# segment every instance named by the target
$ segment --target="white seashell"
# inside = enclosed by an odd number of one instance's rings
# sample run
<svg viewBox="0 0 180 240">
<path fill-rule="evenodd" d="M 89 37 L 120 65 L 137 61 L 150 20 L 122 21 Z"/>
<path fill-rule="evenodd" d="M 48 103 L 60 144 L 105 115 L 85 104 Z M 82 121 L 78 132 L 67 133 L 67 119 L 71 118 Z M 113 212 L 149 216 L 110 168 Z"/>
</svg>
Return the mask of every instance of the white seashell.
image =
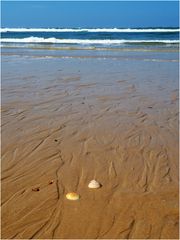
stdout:
<svg viewBox="0 0 180 240">
<path fill-rule="evenodd" d="M 95 180 L 94 180 L 90 181 L 90 183 L 88 185 L 89 189 L 90 188 L 96 189 L 101 187 L 101 184 Z"/>
<path fill-rule="evenodd" d="M 69 200 L 77 200 L 81 197 L 76 193 L 73 192 L 71 193 L 66 194 L 66 198 Z"/>
</svg>

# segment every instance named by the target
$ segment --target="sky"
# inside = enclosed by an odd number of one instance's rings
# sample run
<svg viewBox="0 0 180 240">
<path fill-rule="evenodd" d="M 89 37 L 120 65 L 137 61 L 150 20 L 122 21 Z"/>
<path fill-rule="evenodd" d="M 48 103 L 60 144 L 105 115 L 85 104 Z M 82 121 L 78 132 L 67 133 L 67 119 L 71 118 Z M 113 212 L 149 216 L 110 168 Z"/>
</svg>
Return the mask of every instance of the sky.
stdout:
<svg viewBox="0 0 180 240">
<path fill-rule="evenodd" d="M 45 28 L 60 27 L 65 27 L 69 28 L 74 27 L 86 27 L 84 28 L 93 27 L 125 27 L 123 28 L 132 27 L 178 27 L 179 18 L 178 13 L 178 1 L 131 1 L 101 2 L 93 1 L 85 2 L 53 1 L 1 1 L 1 27 L 32 27 L 37 28 L 41 27 Z"/>
</svg>

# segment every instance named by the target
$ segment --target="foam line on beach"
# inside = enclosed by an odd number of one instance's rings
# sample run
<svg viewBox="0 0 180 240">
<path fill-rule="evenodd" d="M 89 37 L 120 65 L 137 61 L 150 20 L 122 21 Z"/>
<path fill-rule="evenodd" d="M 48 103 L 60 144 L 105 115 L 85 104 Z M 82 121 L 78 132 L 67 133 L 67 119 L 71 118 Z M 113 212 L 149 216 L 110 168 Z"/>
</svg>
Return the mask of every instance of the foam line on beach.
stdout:
<svg viewBox="0 0 180 240">
<path fill-rule="evenodd" d="M 2 28 L 1 27 L 0 32 L 4 33 L 2 32 L 123 32 L 135 32 L 139 33 L 144 32 L 180 32 L 180 29 L 176 28 L 147 28 L 143 29 L 133 28 L 125 28 L 127 29 L 119 28 Z"/>
</svg>

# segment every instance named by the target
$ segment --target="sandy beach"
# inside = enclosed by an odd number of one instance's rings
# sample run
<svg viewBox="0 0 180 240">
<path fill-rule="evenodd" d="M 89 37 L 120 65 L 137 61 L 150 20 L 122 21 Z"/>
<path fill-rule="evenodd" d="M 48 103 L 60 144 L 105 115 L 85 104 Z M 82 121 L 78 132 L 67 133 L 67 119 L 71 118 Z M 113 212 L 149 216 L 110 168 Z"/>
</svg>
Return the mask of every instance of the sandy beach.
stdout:
<svg viewBox="0 0 180 240">
<path fill-rule="evenodd" d="M 95 56 L 89 55 L 88 51 L 83 51 L 83 57 L 76 51 L 69 51 L 67 56 L 46 56 L 39 54 L 32 56 L 27 52 L 20 54 L 11 50 L 2 53 L 2 163 L 1 167 L 2 187 L 2 238 L 7 239 L 53 239 L 67 238 L 92 239 L 178 239 L 179 214 L 178 207 L 178 67 L 177 52 L 147 52 L 135 51 L 119 52 L 118 58 L 116 53 L 110 52 L 107 57 L 99 53 Z M 76 201 L 68 201 L 65 195 L 70 192 L 75 192 L 80 195 L 80 199 Z M 95 178 L 102 186 L 98 189 L 89 189 L 88 184 Z"/>
</svg>

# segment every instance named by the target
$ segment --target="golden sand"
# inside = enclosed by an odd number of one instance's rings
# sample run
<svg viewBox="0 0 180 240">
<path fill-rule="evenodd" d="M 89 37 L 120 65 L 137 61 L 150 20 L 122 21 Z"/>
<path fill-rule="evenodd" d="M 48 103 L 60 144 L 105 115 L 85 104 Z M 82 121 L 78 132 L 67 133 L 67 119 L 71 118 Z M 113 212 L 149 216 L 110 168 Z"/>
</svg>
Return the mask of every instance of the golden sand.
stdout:
<svg viewBox="0 0 180 240">
<path fill-rule="evenodd" d="M 109 82 L 105 83 L 103 87 L 99 88 L 98 78 L 93 80 L 94 86 L 76 73 L 62 76 L 56 75 L 56 70 L 48 71 L 47 75 L 53 76 L 51 81 L 39 85 L 39 76 L 20 84 L 3 86 L 2 125 L 2 238 L 31 239 L 87 238 L 152 239 L 172 239 L 178 238 L 178 130 L 177 99 L 173 96 L 173 102 L 171 102 L 171 92 L 167 97 L 167 101 L 162 101 L 157 95 L 147 96 L 141 90 L 139 85 L 126 80 L 108 75 Z M 82 198 L 72 204 L 65 196 L 69 190 L 79 194 Z M 88 184 L 93 179 L 98 179 L 102 186 L 98 191 L 89 189 Z M 111 86 L 115 86 L 115 92 L 108 91 Z M 34 67 L 32 72 L 37 73 L 39 68 Z M 151 84 L 144 80 L 144 84 Z M 38 188 L 40 191 L 31 191 Z M 163 93 L 163 88 L 158 91 Z"/>
</svg>

